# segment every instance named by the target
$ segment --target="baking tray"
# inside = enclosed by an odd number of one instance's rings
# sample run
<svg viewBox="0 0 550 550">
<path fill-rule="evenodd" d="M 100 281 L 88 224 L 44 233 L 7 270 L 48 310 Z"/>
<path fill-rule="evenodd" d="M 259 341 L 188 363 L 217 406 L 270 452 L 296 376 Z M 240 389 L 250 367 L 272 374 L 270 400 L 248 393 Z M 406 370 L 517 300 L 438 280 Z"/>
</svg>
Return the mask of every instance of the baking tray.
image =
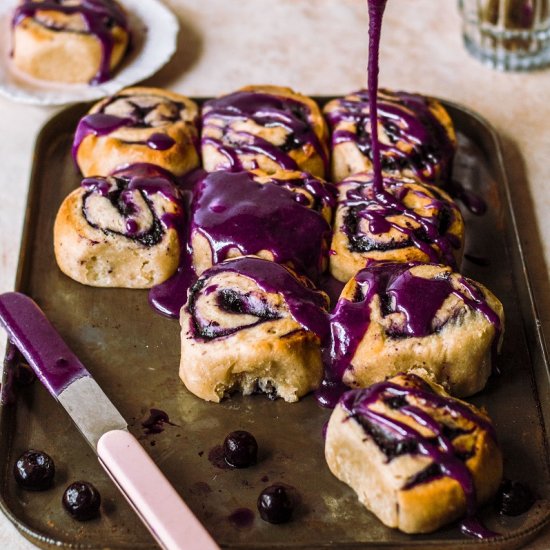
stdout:
<svg viewBox="0 0 550 550">
<path fill-rule="evenodd" d="M 78 105 L 62 111 L 47 123 L 37 139 L 16 288 L 34 298 L 127 420 L 132 431 L 221 546 L 232 548 L 405 548 L 462 548 L 481 543 L 461 535 L 456 524 L 430 535 L 409 536 L 385 527 L 359 504 L 353 491 L 331 475 L 324 462 L 322 430 L 331 412 L 318 407 L 312 395 L 293 405 L 259 396 L 244 399 L 236 397 L 219 404 L 206 403 L 188 393 L 178 379 L 179 323 L 158 316 L 148 305 L 146 291 L 87 288 L 67 278 L 57 268 L 53 254 L 52 231 L 55 214 L 64 197 L 80 183 L 70 155 L 72 134 L 87 105 Z M 492 377 L 484 391 L 470 400 L 487 409 L 494 420 L 505 458 L 505 476 L 527 482 L 541 499 L 528 513 L 515 518 L 500 517 L 489 507 L 480 514 L 488 526 L 506 537 L 483 545 L 499 548 L 516 548 L 528 542 L 549 521 L 550 467 L 546 429 L 550 424 L 550 401 L 548 360 L 519 239 L 498 140 L 486 122 L 469 110 L 445 102 L 458 130 L 460 144 L 454 177 L 484 198 L 489 208 L 485 216 L 474 216 L 464 209 L 467 231 L 466 253 L 483 261 L 464 261 L 463 272 L 487 285 L 503 301 L 507 318 L 504 345 L 497 363 L 502 375 Z M 9 383 L 17 359 L 8 347 L 3 384 L 3 401 L 0 416 L 0 506 L 25 537 L 42 547 L 154 549 L 156 545 L 100 467 L 94 455 L 65 413 L 38 383 L 26 386 Z M 53 457 L 58 468 L 53 489 L 38 493 L 25 492 L 16 486 L 12 473 L 13 461 L 27 448 L 43 449 Z M 278 527 L 261 521 L 256 511 L 256 500 L 262 488 L 277 481 L 293 486 L 301 497 L 294 521 Z M 211 460 L 227 432 L 243 428 L 255 434 L 261 450 L 258 465 L 244 470 L 219 469 Z M 64 487 L 76 479 L 92 480 L 103 496 L 102 518 L 84 523 L 71 520 L 60 506 Z M 146 435 L 141 424 L 153 407 L 166 411 L 175 425 L 167 425 L 162 433 Z M 239 508 L 253 509 L 256 517 L 250 526 L 236 520 Z"/>
</svg>

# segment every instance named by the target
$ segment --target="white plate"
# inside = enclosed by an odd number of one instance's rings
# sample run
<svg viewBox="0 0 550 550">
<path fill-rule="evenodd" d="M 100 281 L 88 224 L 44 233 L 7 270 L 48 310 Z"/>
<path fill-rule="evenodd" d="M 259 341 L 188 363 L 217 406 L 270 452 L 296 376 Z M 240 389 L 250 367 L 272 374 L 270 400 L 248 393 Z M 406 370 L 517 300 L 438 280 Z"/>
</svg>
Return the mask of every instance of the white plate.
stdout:
<svg viewBox="0 0 550 550">
<path fill-rule="evenodd" d="M 97 85 L 54 83 L 37 80 L 19 71 L 14 65 L 11 58 L 11 18 L 18 0 L 1 0 L 0 12 L 0 94 L 14 101 L 38 105 L 61 105 L 98 99 L 105 96 L 114 94 L 123 88 L 143 80 L 152 75 L 168 62 L 176 50 L 179 24 L 174 14 L 158 0 L 117 0 L 127 9 L 129 24 L 132 34 L 132 47 L 119 68 L 115 70 L 114 77 L 107 82 Z"/>
</svg>

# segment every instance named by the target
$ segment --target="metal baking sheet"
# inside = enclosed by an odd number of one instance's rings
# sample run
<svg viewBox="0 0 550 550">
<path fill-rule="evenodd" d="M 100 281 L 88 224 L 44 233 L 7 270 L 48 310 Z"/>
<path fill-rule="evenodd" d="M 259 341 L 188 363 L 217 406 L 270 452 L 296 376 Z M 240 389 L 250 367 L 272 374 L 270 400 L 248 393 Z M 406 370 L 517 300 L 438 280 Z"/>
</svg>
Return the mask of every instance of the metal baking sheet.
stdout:
<svg viewBox="0 0 550 550">
<path fill-rule="evenodd" d="M 67 108 L 46 124 L 37 140 L 17 283 L 17 288 L 35 299 L 125 417 L 132 431 L 221 546 L 229 548 L 405 548 L 464 548 L 480 542 L 462 536 L 455 524 L 428 536 L 409 536 L 385 527 L 359 504 L 353 491 L 332 476 L 324 462 L 322 430 L 330 412 L 318 407 L 312 395 L 293 405 L 259 396 L 229 399 L 220 404 L 206 403 L 188 393 L 178 379 L 179 347 L 179 324 L 155 314 L 148 305 L 146 291 L 91 288 L 74 282 L 58 271 L 53 254 L 52 231 L 55 214 L 64 197 L 80 183 L 70 152 L 73 131 L 86 105 Z M 504 538 L 483 543 L 497 548 L 517 548 L 533 538 L 549 520 L 550 468 L 546 427 L 550 425 L 550 401 L 548 359 L 518 237 L 498 141 L 490 127 L 476 115 L 456 105 L 447 104 L 458 131 L 460 142 L 454 177 L 483 197 L 489 206 L 485 216 L 474 216 L 464 209 L 467 231 L 466 253 L 484 260 L 484 265 L 465 260 L 463 272 L 487 285 L 503 301 L 507 318 L 504 345 L 498 363 L 502 375 L 491 378 L 485 390 L 471 401 L 487 409 L 494 421 L 505 457 L 505 476 L 527 482 L 541 499 L 528 513 L 516 518 L 500 517 L 489 507 L 481 513 L 488 527 L 505 534 Z M 9 348 L 3 383 L 4 404 L 0 415 L 1 508 L 22 533 L 40 547 L 154 549 L 153 540 L 98 465 L 97 460 L 65 413 L 38 383 L 23 387 L 9 382 L 14 363 Z M 57 468 L 55 486 L 47 492 L 33 493 L 18 489 L 12 474 L 14 460 L 28 448 L 42 449 L 54 458 Z M 252 431 L 260 445 L 258 465 L 244 470 L 219 469 L 209 459 L 227 433 L 238 428 Z M 279 481 L 295 487 L 301 501 L 293 522 L 277 526 L 262 522 L 256 511 L 256 500 L 263 487 Z M 84 523 L 73 521 L 60 506 L 64 488 L 76 479 L 92 480 L 103 496 L 102 518 Z M 174 425 L 167 425 L 161 434 L 146 435 L 141 424 L 153 407 L 166 411 Z M 245 526 L 229 519 L 241 507 L 255 511 L 253 524 Z"/>
</svg>

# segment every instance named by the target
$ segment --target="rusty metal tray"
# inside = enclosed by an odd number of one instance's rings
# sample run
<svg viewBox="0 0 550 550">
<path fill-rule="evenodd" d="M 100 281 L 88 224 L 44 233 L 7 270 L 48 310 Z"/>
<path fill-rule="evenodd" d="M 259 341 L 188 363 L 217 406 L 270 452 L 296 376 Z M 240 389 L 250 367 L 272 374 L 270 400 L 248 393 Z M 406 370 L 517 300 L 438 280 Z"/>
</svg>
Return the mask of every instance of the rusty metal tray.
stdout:
<svg viewBox="0 0 550 550">
<path fill-rule="evenodd" d="M 392 548 L 463 548 L 481 543 L 461 535 L 456 524 L 427 536 L 409 536 L 385 527 L 360 505 L 352 491 L 332 476 L 324 463 L 322 429 L 330 413 L 318 407 L 312 395 L 293 405 L 259 396 L 228 399 L 221 404 L 206 403 L 188 393 L 178 379 L 179 325 L 158 315 L 148 306 L 146 291 L 84 287 L 61 274 L 53 256 L 52 229 L 55 214 L 64 197 L 80 183 L 70 155 L 72 132 L 87 106 L 81 105 L 64 110 L 46 124 L 37 140 L 16 289 L 33 296 L 128 421 L 133 432 L 222 547 L 235 548 Z M 506 536 L 483 545 L 498 548 L 517 548 L 533 538 L 549 522 L 550 466 L 546 429 L 550 424 L 550 392 L 548 359 L 521 249 L 498 141 L 492 129 L 476 114 L 446 102 L 459 134 L 460 144 L 454 176 L 485 199 L 489 208 L 484 216 L 473 216 L 465 210 L 468 254 L 486 259 L 486 265 L 464 260 L 464 273 L 486 284 L 504 303 L 507 319 L 504 345 L 498 364 L 503 374 L 491 378 L 486 389 L 471 401 L 487 408 L 494 420 L 505 457 L 505 476 L 527 482 L 541 499 L 528 513 L 515 518 L 499 517 L 490 507 L 481 513 L 488 526 Z M 0 507 L 22 534 L 40 547 L 154 549 L 156 545 L 101 469 L 95 457 L 66 414 L 37 382 L 27 387 L 9 383 L 14 361 L 9 348 L 3 382 L 5 403 L 0 410 Z M 245 527 L 227 519 L 235 510 L 245 507 L 255 511 L 257 495 L 265 486 L 278 481 L 294 486 L 302 498 L 294 521 L 277 527 L 261 521 L 257 513 L 252 525 Z M 53 457 L 58 468 L 53 489 L 39 493 L 25 492 L 16 486 L 12 473 L 13 461 L 27 448 L 43 449 Z M 261 451 L 257 466 L 243 470 L 222 470 L 209 462 L 209 454 L 230 430 L 247 429 L 256 435 Z M 91 480 L 103 495 L 102 518 L 84 523 L 71 520 L 61 507 L 63 488 L 76 479 Z M 156 435 L 145 435 L 141 423 L 153 407 L 166 411 L 175 425 Z"/>
</svg>

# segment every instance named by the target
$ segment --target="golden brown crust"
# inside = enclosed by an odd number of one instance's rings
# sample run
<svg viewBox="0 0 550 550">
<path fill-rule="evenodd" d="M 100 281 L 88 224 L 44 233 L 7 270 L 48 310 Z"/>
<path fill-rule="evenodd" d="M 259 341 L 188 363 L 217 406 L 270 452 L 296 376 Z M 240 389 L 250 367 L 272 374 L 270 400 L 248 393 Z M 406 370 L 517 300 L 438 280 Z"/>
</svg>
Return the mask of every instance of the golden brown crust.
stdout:
<svg viewBox="0 0 550 550">
<path fill-rule="evenodd" d="M 37 79 L 69 83 L 89 83 L 98 72 L 104 52 L 100 42 L 94 35 L 79 31 L 50 29 L 31 17 L 25 17 L 13 28 L 13 63 L 22 71 Z M 110 57 L 110 67 L 112 72 L 120 63 L 129 45 L 129 34 L 127 30 L 115 24 L 110 32 L 113 39 L 113 46 Z M 42 16 L 59 25 L 74 24 L 74 16 L 67 16 L 58 12 L 41 11 Z"/>
<path fill-rule="evenodd" d="M 204 169 L 210 172 L 231 167 L 227 158 L 216 146 L 204 141 L 206 137 L 222 141 L 224 145 L 231 148 L 231 143 L 243 143 L 247 141 L 238 132 L 251 134 L 259 137 L 277 146 L 283 146 L 289 132 L 281 126 L 263 126 L 250 119 L 227 122 L 220 117 L 208 116 L 208 124 L 203 124 L 202 131 L 202 157 Z M 324 154 L 328 159 L 328 128 L 319 108 L 315 101 L 305 95 L 298 93 L 287 87 L 268 85 L 249 85 L 238 90 L 238 92 L 248 92 L 263 93 L 290 99 L 306 105 L 309 111 L 308 120 L 323 150 Z M 325 177 L 325 164 L 323 158 L 311 143 L 306 142 L 302 146 L 289 151 L 288 155 L 297 165 L 299 169 L 319 177 Z M 237 154 L 243 169 L 250 170 L 259 169 L 269 174 L 273 174 L 282 168 L 280 164 L 264 154 L 259 153 L 241 153 Z M 203 119 L 211 110 L 207 105 L 203 110 Z"/>
<path fill-rule="evenodd" d="M 145 163 L 158 166 L 177 176 L 183 175 L 199 166 L 199 158 L 196 146 L 198 131 L 196 126 L 198 115 L 198 107 L 195 102 L 184 96 L 158 88 L 135 87 L 126 89 L 113 96 L 96 103 L 88 114 L 103 112 L 123 117 L 125 113 L 123 101 L 135 98 L 144 98 L 143 101 L 160 102 L 155 111 L 158 112 L 158 118 L 151 121 L 151 125 L 135 127 L 124 125 L 106 135 L 88 134 L 79 145 L 76 158 L 78 165 L 84 176 L 107 176 L 132 164 Z M 170 122 L 162 122 L 163 100 L 183 105 L 177 120 Z M 165 150 L 156 150 L 147 145 L 147 140 L 155 134 L 163 134 L 170 137 L 175 142 L 173 146 Z"/>
<path fill-rule="evenodd" d="M 56 259 L 59 267 L 67 276 L 83 284 L 100 287 L 149 288 L 166 280 L 176 271 L 179 262 L 180 248 L 179 238 L 175 229 L 170 228 L 166 230 L 161 242 L 154 246 L 147 246 L 137 241 L 96 228 L 90 225 L 83 215 L 83 198 L 87 191 L 83 188 L 77 188 L 64 200 L 57 214 L 54 226 L 54 247 Z M 174 212 L 174 205 L 165 200 L 166 211 Z"/>
<path fill-rule="evenodd" d="M 375 233 L 369 230 L 369 222 L 363 217 L 358 217 L 354 235 L 369 240 L 377 245 L 366 252 L 354 249 L 350 240 L 349 230 L 346 226 L 346 219 L 350 214 L 350 207 L 346 202 L 348 193 L 358 190 L 367 183 L 372 182 L 372 175 L 361 173 L 347 178 L 338 184 L 339 196 L 335 218 L 330 260 L 330 271 L 332 276 L 342 282 L 347 282 L 360 270 L 373 261 L 407 262 L 412 261 L 428 262 L 433 261 L 424 250 L 410 241 L 405 232 L 393 227 L 388 231 L 381 233 Z M 389 188 L 392 195 L 399 193 L 400 201 L 407 211 L 424 218 L 437 228 L 443 214 L 451 220 L 441 236 L 452 251 L 449 259 L 438 244 L 432 241 L 428 243 L 443 264 L 452 260 L 456 266 L 460 266 L 464 249 L 465 229 L 464 221 L 459 209 L 448 194 L 440 189 L 428 184 L 423 184 L 413 178 L 400 177 L 395 179 L 397 186 Z M 393 213 L 387 220 L 407 231 L 420 228 L 419 222 L 412 219 L 410 215 L 401 215 Z M 371 204 L 360 209 L 361 213 L 377 211 L 381 206 Z M 451 241 L 460 245 L 452 246 Z"/>
<path fill-rule="evenodd" d="M 452 293 L 444 302 L 436 317 L 443 325 L 440 329 L 422 337 L 409 336 L 405 338 L 391 337 L 391 325 L 401 314 L 384 315 L 382 309 L 380 297 L 376 294 L 370 303 L 370 323 L 357 348 L 344 375 L 343 382 L 352 387 L 366 387 L 402 372 L 413 372 L 440 384 L 453 395 L 461 397 L 472 395 L 483 389 L 492 370 L 492 347 L 496 328 L 481 311 L 466 307 L 461 299 Z M 464 290 L 461 280 L 461 275 L 442 265 L 421 264 L 409 270 L 414 276 L 429 279 L 449 276 L 455 288 Z M 504 324 L 504 313 L 502 303 L 482 284 L 466 279 L 469 284 L 473 284 L 483 295 L 489 307 L 498 315 L 503 332 Z M 357 282 L 353 278 L 343 289 L 340 299 L 353 300 L 357 290 Z"/>
<path fill-rule="evenodd" d="M 466 497 L 462 487 L 458 481 L 447 476 L 440 476 L 405 489 L 406 482 L 432 463 L 430 457 L 411 454 L 402 454 L 389 460 L 372 438 L 340 403 L 335 409 L 328 424 L 325 447 L 326 461 L 332 473 L 355 490 L 360 501 L 386 525 L 410 533 L 429 533 L 463 516 L 466 512 Z M 486 503 L 496 492 L 502 477 L 502 455 L 491 434 L 462 416 L 449 416 L 414 399 L 407 398 L 409 403 L 421 408 L 434 419 L 464 430 L 463 434 L 452 440 L 453 447 L 458 454 L 467 451 L 470 456 L 464 462 L 472 477 L 479 505 Z M 372 409 L 406 424 L 428 437 L 432 432 L 408 416 L 377 401 Z M 485 421 L 490 421 L 483 412 L 464 402 L 460 402 Z M 439 395 L 452 399 L 437 385 L 431 384 L 432 389 Z M 399 385 L 403 384 L 404 376 L 398 376 L 389 381 Z"/>
</svg>

